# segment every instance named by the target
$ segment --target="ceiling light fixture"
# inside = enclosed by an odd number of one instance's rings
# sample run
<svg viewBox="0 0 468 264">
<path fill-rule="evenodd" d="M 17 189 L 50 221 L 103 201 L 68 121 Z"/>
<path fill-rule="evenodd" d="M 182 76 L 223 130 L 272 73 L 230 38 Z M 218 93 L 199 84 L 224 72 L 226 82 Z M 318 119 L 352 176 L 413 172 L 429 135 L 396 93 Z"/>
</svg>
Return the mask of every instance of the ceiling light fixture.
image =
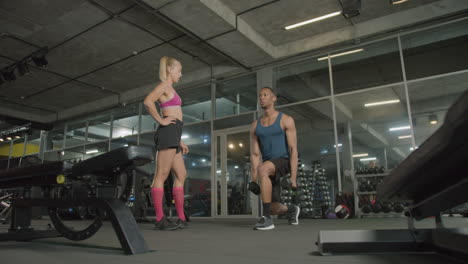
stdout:
<svg viewBox="0 0 468 264">
<path fill-rule="evenodd" d="M 429 123 L 433 125 L 437 124 L 438 122 L 438 120 L 437 115 L 433 114 L 431 115 L 429 115 Z"/>
<path fill-rule="evenodd" d="M 87 151 L 86 150 L 86 154 L 92 154 L 100 152 L 97 150 L 99 149 L 92 149 Z"/>
<path fill-rule="evenodd" d="M 315 22 L 329 18 L 340 15 L 343 12 L 339 11 L 338 12 L 334 12 L 320 17 L 315 18 L 305 21 L 301 22 L 288 26 L 285 27 L 286 30 L 288 30 L 302 26 Z"/>
<path fill-rule="evenodd" d="M 377 160 L 377 158 L 375 157 L 371 157 L 369 158 L 365 158 L 359 160 L 361 161 L 370 161 Z"/>
<path fill-rule="evenodd" d="M 410 129 L 410 126 L 403 126 L 399 127 L 394 127 L 389 129 L 389 131 L 394 131 L 405 130 Z"/>
<path fill-rule="evenodd" d="M 364 104 L 365 107 L 369 107 L 382 105 L 398 103 L 401 101 L 397 99 L 395 100 L 382 101 L 380 102 L 368 103 Z"/>
<path fill-rule="evenodd" d="M 399 136 L 398 139 L 404 139 L 411 138 L 411 135 L 406 135 L 402 136 Z"/>
<path fill-rule="evenodd" d="M 362 153 L 358 154 L 354 154 L 353 156 L 354 158 L 361 157 L 367 157 L 368 155 L 368 153 Z"/>
<path fill-rule="evenodd" d="M 394 4 L 399 4 L 409 1 L 407 0 L 392 0 L 388 1 L 390 2 L 390 4 L 396 5 Z"/>
<path fill-rule="evenodd" d="M 360 48 L 360 49 L 353 50 L 332 55 L 319 58 L 316 60 L 320 61 L 328 59 L 328 57 L 332 58 L 346 55 L 355 53 L 360 52 L 361 52 L 365 49 Z"/>
</svg>

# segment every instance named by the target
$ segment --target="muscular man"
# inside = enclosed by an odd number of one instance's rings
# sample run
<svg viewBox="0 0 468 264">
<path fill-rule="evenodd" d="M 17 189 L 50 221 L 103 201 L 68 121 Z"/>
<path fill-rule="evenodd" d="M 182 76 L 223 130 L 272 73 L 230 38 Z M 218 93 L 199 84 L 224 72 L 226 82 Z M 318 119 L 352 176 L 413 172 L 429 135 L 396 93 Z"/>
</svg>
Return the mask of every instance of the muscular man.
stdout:
<svg viewBox="0 0 468 264">
<path fill-rule="evenodd" d="M 295 124 L 293 118 L 274 109 L 274 104 L 277 98 L 273 90 L 269 86 L 261 89 L 259 96 L 259 102 L 264 112 L 260 119 L 252 123 L 250 131 L 252 140 L 251 157 L 251 169 L 252 183 L 259 181 L 263 206 L 263 214 L 253 229 L 260 230 L 269 230 L 275 228 L 271 216 L 288 213 L 288 223 L 294 225 L 298 225 L 298 218 L 300 210 L 298 206 L 292 205 L 287 206 L 280 203 L 280 178 L 288 173 L 292 174 L 290 178 L 292 187 L 296 188 L 297 169 L 298 163 L 296 132 Z M 259 159 L 261 154 L 262 160 Z"/>
</svg>

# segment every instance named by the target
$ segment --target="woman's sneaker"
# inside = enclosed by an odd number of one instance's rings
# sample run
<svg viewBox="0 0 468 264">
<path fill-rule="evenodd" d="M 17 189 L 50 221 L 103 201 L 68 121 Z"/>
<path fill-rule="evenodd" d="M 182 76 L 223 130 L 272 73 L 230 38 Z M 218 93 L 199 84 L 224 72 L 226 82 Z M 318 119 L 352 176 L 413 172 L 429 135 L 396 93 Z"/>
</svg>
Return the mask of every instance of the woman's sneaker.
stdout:
<svg viewBox="0 0 468 264">
<path fill-rule="evenodd" d="M 171 231 L 176 230 L 179 228 L 178 225 L 175 224 L 171 222 L 164 216 L 159 222 L 157 220 L 155 223 L 155 229 L 163 230 L 164 231 Z"/>
<path fill-rule="evenodd" d="M 273 225 L 273 221 L 271 217 L 272 216 L 262 216 L 257 223 L 254 228 L 256 230 L 270 230 L 275 228 L 274 223 Z"/>
<path fill-rule="evenodd" d="M 182 220 L 179 218 L 176 223 L 176 225 L 177 225 L 179 229 L 184 229 L 188 228 L 188 224 L 187 221 L 183 220 Z"/>
</svg>

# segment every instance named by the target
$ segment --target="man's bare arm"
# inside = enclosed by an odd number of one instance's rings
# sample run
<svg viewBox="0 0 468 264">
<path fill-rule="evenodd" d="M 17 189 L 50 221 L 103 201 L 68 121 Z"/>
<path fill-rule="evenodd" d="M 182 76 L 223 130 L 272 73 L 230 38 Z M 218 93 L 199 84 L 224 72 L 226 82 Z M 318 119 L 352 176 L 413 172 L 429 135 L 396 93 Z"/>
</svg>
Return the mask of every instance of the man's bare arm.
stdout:
<svg viewBox="0 0 468 264">
<path fill-rule="evenodd" d="M 257 177 L 258 177 L 257 173 L 257 169 L 260 163 L 260 150 L 257 135 L 256 137 L 255 131 L 257 123 L 257 121 L 254 121 L 251 126 L 250 130 L 251 142 L 251 152 L 250 156 L 251 166 L 251 181 L 257 182 Z"/>
</svg>

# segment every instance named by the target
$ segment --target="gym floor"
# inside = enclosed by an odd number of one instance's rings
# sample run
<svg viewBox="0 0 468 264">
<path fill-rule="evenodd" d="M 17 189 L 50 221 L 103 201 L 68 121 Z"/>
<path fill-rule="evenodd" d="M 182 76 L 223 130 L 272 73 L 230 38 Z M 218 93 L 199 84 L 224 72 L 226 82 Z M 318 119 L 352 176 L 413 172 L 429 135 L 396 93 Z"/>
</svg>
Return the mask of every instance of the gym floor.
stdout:
<svg viewBox="0 0 468 264">
<path fill-rule="evenodd" d="M 79 263 L 158 263 L 263 263 L 309 263 L 370 263 L 375 264 L 402 263 L 423 264 L 442 263 L 468 263 L 436 254 L 385 254 L 361 255 L 320 256 L 315 245 L 318 230 L 357 229 L 383 229 L 406 228 L 406 220 L 402 218 L 369 218 L 365 219 L 333 219 L 327 220 L 301 219 L 299 226 L 288 226 L 286 220 L 275 220 L 276 229 L 269 231 L 255 231 L 251 229 L 256 219 L 196 219 L 192 221 L 189 229 L 173 231 L 154 231 L 151 224 L 140 224 L 140 228 L 149 246 L 156 251 L 148 253 L 131 256 L 124 255 L 120 249 L 120 245 L 110 223 L 106 222 L 102 229 L 90 239 L 83 241 L 75 242 L 62 238 L 52 238 L 37 240 L 30 242 L 0 242 L 0 260 L 1 264 L 18 263 L 64 263 L 68 264 Z M 468 218 L 456 217 L 443 217 L 444 222 L 447 227 L 466 227 L 468 223 Z M 434 228 L 434 219 L 427 219 L 416 223 L 417 228 Z M 49 221 L 44 220 L 36 220 L 33 224 L 37 229 L 44 228 Z M 0 232 L 7 232 L 8 225 L 0 225 Z"/>
</svg>

